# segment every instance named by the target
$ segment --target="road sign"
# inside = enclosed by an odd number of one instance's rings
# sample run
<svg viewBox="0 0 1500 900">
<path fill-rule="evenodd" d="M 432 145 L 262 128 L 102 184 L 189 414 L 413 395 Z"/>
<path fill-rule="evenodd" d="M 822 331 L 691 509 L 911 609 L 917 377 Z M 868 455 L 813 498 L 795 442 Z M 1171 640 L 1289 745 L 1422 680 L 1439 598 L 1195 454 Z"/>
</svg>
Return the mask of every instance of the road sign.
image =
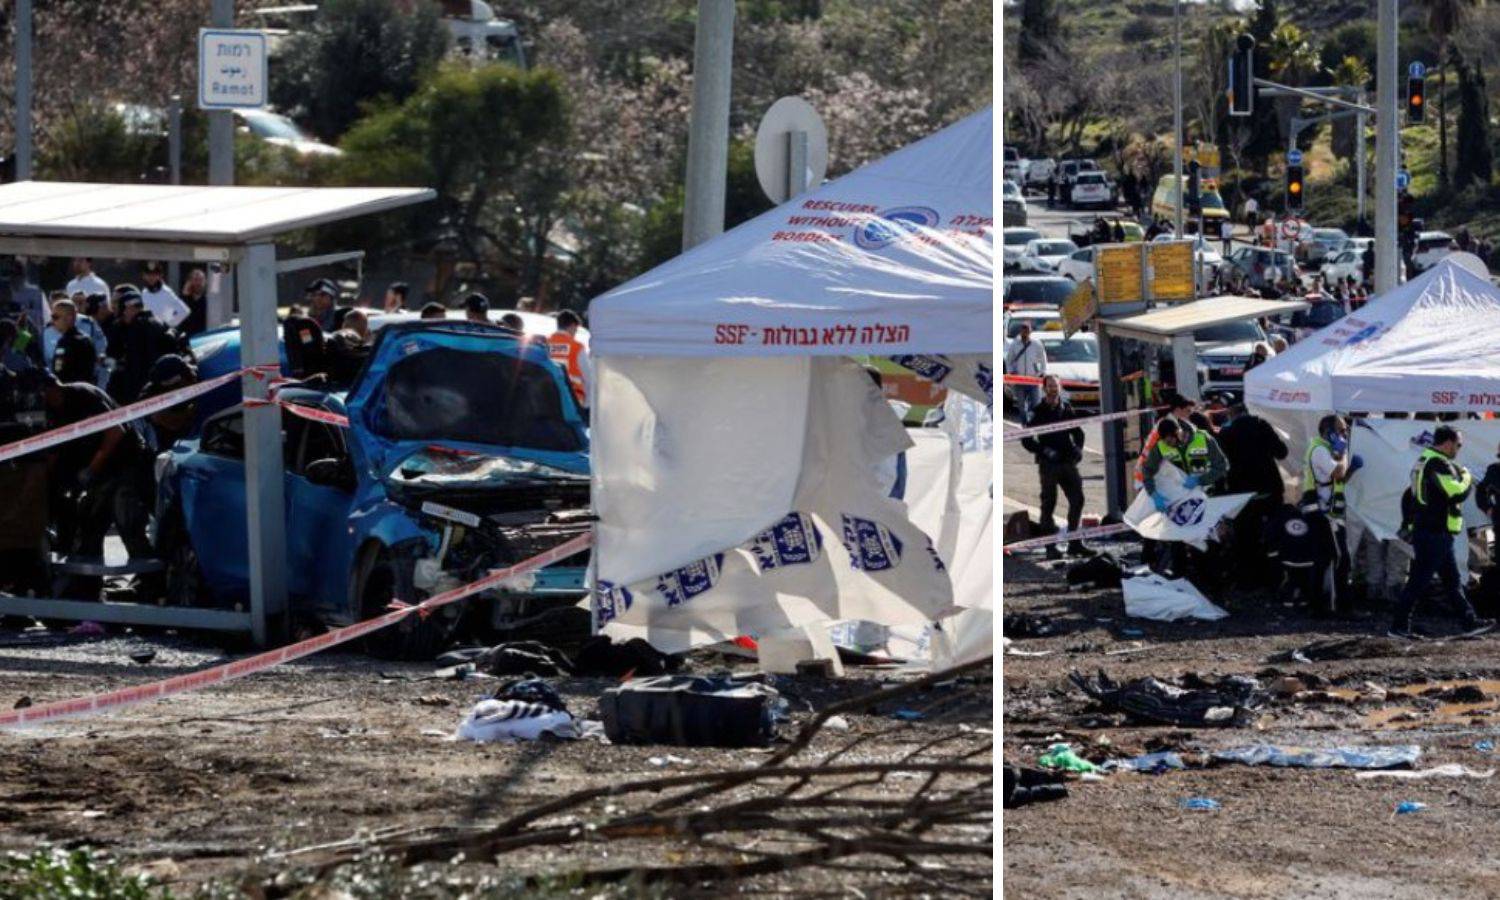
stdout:
<svg viewBox="0 0 1500 900">
<path fill-rule="evenodd" d="M 1290 218 L 1283 221 L 1280 227 L 1281 236 L 1286 239 L 1294 240 L 1301 234 L 1302 228 L 1302 222 L 1294 218 Z"/>
<path fill-rule="evenodd" d="M 1416 79 L 1425 78 L 1426 71 L 1423 63 L 1419 61 L 1412 61 L 1409 65 L 1409 77 Z"/>
<path fill-rule="evenodd" d="M 1147 244 L 1148 266 L 1147 273 L 1150 286 L 1151 299 L 1160 302 L 1181 302 L 1195 299 L 1195 262 L 1192 240 Z"/>
<path fill-rule="evenodd" d="M 1407 189 L 1411 182 L 1411 176 L 1409 171 L 1403 170 L 1397 173 L 1396 180 L 1396 186 L 1398 191 L 1403 191 Z"/>
<path fill-rule="evenodd" d="M 200 29 L 198 44 L 198 104 L 201 109 L 240 109 L 264 107 L 268 101 L 268 54 L 265 34 L 259 31 L 238 29 Z"/>
<path fill-rule="evenodd" d="M 1084 327 L 1097 313 L 1092 280 L 1087 279 L 1077 285 L 1074 291 L 1061 306 L 1061 314 L 1064 324 L 1064 338 L 1069 338 Z"/>
<path fill-rule="evenodd" d="M 1286 157 L 1286 161 L 1288 165 L 1301 165 L 1303 161 L 1303 152 L 1295 148 L 1288 151 Z"/>
<path fill-rule="evenodd" d="M 757 128 L 754 159 L 758 182 L 769 199 L 776 203 L 783 203 L 796 193 L 818 186 L 826 174 L 828 162 L 828 139 L 826 126 L 819 115 L 810 104 L 798 97 L 783 97 L 775 102 L 766 112 Z M 794 154 L 804 156 L 801 179 L 791 178 Z M 805 145 L 798 146 L 799 140 L 805 140 Z"/>
<path fill-rule="evenodd" d="M 1097 245 L 1095 255 L 1095 281 L 1098 305 L 1102 311 L 1109 311 L 1107 307 L 1144 303 L 1143 276 L 1144 268 L 1141 244 L 1128 244 Z"/>
</svg>

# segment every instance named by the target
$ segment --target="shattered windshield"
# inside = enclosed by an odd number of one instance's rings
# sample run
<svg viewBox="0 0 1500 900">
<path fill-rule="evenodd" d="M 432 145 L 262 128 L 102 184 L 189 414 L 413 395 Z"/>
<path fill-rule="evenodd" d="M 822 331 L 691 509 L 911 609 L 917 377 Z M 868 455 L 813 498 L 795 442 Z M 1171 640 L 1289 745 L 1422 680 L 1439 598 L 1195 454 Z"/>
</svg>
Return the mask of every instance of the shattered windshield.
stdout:
<svg viewBox="0 0 1500 900">
<path fill-rule="evenodd" d="M 384 408 L 379 430 L 382 436 L 397 440 L 466 442 L 538 450 L 572 452 L 585 449 L 580 430 L 564 417 L 564 400 L 552 373 L 541 365 L 505 354 L 468 352 L 447 348 L 433 348 L 402 358 L 391 366 L 384 385 Z"/>
<path fill-rule="evenodd" d="M 472 486 L 478 484 L 511 484 L 527 481 L 569 481 L 588 482 L 588 477 L 538 463 L 507 457 L 496 457 L 436 447 L 425 447 L 404 458 L 389 476 L 393 481 L 435 487 Z"/>
</svg>

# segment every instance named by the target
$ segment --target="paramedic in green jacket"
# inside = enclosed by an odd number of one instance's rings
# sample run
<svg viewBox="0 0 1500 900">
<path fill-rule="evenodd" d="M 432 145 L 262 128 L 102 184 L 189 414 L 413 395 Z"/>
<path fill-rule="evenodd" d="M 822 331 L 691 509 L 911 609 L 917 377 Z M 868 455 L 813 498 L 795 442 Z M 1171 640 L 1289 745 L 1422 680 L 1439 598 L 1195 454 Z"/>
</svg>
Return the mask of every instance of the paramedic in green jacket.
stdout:
<svg viewBox="0 0 1500 900">
<path fill-rule="evenodd" d="M 1447 599 L 1463 618 L 1464 634 L 1479 634 L 1493 629 L 1495 620 L 1478 618 L 1468 599 L 1454 553 L 1455 539 L 1464 539 L 1462 505 L 1473 491 L 1473 476 L 1455 460 L 1461 445 L 1461 434 L 1451 426 L 1443 425 L 1435 429 L 1431 447 L 1422 453 L 1412 471 L 1411 492 L 1416 506 L 1411 528 L 1414 554 L 1407 581 L 1400 596 L 1389 636 L 1407 639 L 1420 639 L 1412 621 L 1416 604 L 1434 575 L 1438 576 Z"/>
<path fill-rule="evenodd" d="M 1228 472 L 1227 460 L 1215 439 L 1204 429 L 1195 429 L 1191 425 L 1168 417 L 1157 424 L 1158 439 L 1147 455 L 1141 467 L 1143 488 L 1151 498 L 1158 512 L 1167 513 L 1172 503 L 1159 489 L 1155 481 L 1164 463 L 1170 462 L 1184 473 L 1183 487 L 1189 490 L 1196 488 L 1210 489 L 1224 479 Z M 1153 554 L 1145 553 L 1147 564 L 1159 573 L 1175 577 L 1186 577 L 1201 554 L 1179 542 L 1167 542 L 1159 546 Z"/>
</svg>

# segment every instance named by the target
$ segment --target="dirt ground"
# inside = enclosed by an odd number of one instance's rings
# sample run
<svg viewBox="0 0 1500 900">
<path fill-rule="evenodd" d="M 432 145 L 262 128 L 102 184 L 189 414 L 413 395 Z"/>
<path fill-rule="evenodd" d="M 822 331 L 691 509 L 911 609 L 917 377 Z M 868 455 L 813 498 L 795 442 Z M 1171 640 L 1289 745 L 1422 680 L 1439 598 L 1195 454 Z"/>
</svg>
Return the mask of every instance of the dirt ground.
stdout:
<svg viewBox="0 0 1500 900">
<path fill-rule="evenodd" d="M 0 735 L 0 850 L 29 850 L 40 845 L 92 847 L 155 875 L 184 895 L 208 880 L 236 882 L 266 878 L 300 863 L 274 855 L 386 829 L 430 825 L 483 825 L 576 790 L 674 774 L 759 765 L 772 750 L 616 746 L 597 741 L 478 745 L 449 739 L 468 707 L 495 682 L 432 679 L 433 666 L 379 662 L 356 654 L 329 652 L 227 685 L 120 712 Z M 86 639 L 0 632 L 0 700 L 7 708 L 25 699 L 40 703 L 136 684 L 225 660 L 213 645 L 181 639 L 126 636 Z M 989 865 L 964 870 L 963 862 L 940 854 L 896 864 L 877 858 L 849 858 L 843 868 L 815 867 L 721 883 L 710 880 L 644 895 L 673 897 L 733 891 L 753 895 L 840 896 L 990 894 Z M 929 720 L 901 723 L 886 706 L 850 713 L 843 733 L 822 732 L 796 760 L 813 762 L 855 736 L 898 729 L 856 749 L 847 761 L 889 760 L 913 751 L 944 729 L 961 729 L 976 759 L 989 763 L 991 691 L 987 673 L 976 682 L 978 695 Z M 703 857 L 702 848 L 659 838 L 577 842 L 508 854 L 485 876 L 545 874 L 564 884 L 579 871 L 600 867 L 675 865 Z M 843 680 L 780 679 L 794 719 L 780 730 L 792 735 L 818 708 L 913 677 L 855 669 Z M 551 678 L 575 712 L 597 719 L 597 700 L 609 680 Z M 588 804 L 574 812 L 578 825 L 657 798 L 637 796 Z M 873 797 L 913 791 L 917 774 L 867 791 Z M 994 825 L 988 821 L 965 829 L 964 839 L 991 845 Z M 692 658 L 697 672 L 725 667 L 723 656 Z M 455 896 L 474 867 L 471 861 L 452 868 Z M 131 661 L 142 650 L 156 651 L 149 663 Z M 950 874 L 964 890 L 942 888 Z M 968 775 L 969 790 L 989 779 Z M 764 839 L 745 833 L 745 848 Z M 736 858 L 733 843 L 721 858 Z"/>
<path fill-rule="evenodd" d="M 1005 562 L 1004 609 L 1050 616 L 1059 633 L 1015 642 L 1010 649 L 1047 655 L 1004 657 L 1003 746 L 1006 761 L 1031 765 L 1053 740 L 1066 740 L 1093 762 L 1167 748 L 1181 751 L 1190 768 L 1156 775 L 1123 772 L 1095 781 L 1072 781 L 1068 798 L 1005 811 L 1003 824 L 1004 892 L 1016 898 L 1423 897 L 1500 897 L 1500 860 L 1490 850 L 1500 842 L 1500 778 L 1357 779 L 1353 770 L 1200 765 L 1202 752 L 1260 743 L 1306 747 L 1419 745 L 1419 769 L 1455 762 L 1482 772 L 1500 768 L 1496 751 L 1480 742 L 1500 740 L 1500 659 L 1500 637 L 1404 644 L 1383 641 L 1388 612 L 1344 623 L 1312 620 L 1267 594 L 1234 594 L 1223 603 L 1232 615 L 1216 622 L 1160 623 L 1125 618 L 1120 590 L 1068 590 L 1062 571 L 1034 556 Z M 1246 727 L 1188 729 L 1140 724 L 1102 709 L 1066 679 L 1072 669 L 1091 675 L 1101 669 L 1114 678 L 1249 675 L 1288 691 L 1295 686 L 1277 679 L 1294 675 L 1315 692 L 1274 697 Z M 1268 662 L 1268 657 L 1325 638 L 1367 635 L 1371 657 L 1308 663 Z M 1475 681 L 1458 703 L 1420 694 L 1449 688 Z M 1197 796 L 1219 801 L 1218 810 L 1186 810 L 1180 802 Z M 1428 805 L 1420 813 L 1395 814 L 1404 800 Z M 1434 630 L 1454 623 L 1432 620 Z"/>
</svg>

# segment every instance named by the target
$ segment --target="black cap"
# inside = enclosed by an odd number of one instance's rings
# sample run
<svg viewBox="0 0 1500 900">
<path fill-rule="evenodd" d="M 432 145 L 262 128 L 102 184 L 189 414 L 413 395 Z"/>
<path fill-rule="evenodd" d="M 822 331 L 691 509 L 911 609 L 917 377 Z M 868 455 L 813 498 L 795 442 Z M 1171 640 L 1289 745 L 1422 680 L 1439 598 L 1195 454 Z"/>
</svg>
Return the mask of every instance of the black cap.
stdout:
<svg viewBox="0 0 1500 900">
<path fill-rule="evenodd" d="M 329 295 L 330 297 L 337 298 L 340 292 L 337 287 L 330 279 L 324 278 L 319 278 L 308 284 L 305 290 L 308 294 L 321 292 Z"/>
<path fill-rule="evenodd" d="M 116 292 L 116 299 L 122 307 L 133 305 L 144 305 L 144 300 L 138 289 L 132 286 L 126 286 L 125 288 Z"/>
<path fill-rule="evenodd" d="M 182 356 L 174 354 L 166 354 L 157 359 L 149 371 L 148 382 L 161 388 L 177 388 L 196 381 L 197 375 L 196 370 L 192 364 Z"/>
<path fill-rule="evenodd" d="M 490 300 L 483 294 L 478 292 L 474 292 L 467 295 L 464 299 L 462 304 L 465 310 L 469 312 L 487 312 L 490 308 Z"/>
<path fill-rule="evenodd" d="M 162 274 L 163 270 L 160 262 L 153 260 L 143 262 L 140 271 L 144 274 Z"/>
</svg>

